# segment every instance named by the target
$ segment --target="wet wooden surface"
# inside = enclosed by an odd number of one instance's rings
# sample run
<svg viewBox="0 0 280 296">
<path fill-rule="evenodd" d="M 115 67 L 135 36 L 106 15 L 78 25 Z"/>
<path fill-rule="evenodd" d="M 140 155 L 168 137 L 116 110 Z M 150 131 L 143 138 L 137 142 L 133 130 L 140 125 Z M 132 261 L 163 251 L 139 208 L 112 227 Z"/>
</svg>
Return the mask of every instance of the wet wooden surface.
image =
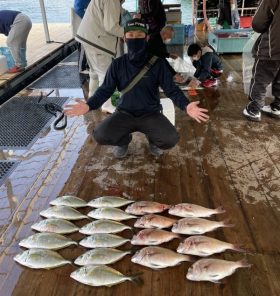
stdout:
<svg viewBox="0 0 280 296">
<path fill-rule="evenodd" d="M 198 95 L 191 100 L 201 100 L 201 105 L 209 109 L 211 120 L 206 124 L 197 124 L 180 111 L 176 110 L 176 125 L 181 137 L 178 145 L 157 160 L 149 154 L 145 138 L 139 134 L 134 134 L 129 157 L 121 161 L 113 159 L 112 148 L 99 146 L 90 137 L 92 129 L 105 115 L 95 112 L 82 118 L 72 120 L 69 127 L 64 133 L 51 131 L 37 142 L 27 154 L 17 152 L 13 156 L 22 157 L 22 163 L 0 190 L 0 232 L 1 236 L 0 261 L 0 294 L 21 296 L 30 295 L 108 295 L 142 296 L 161 295 L 202 295 L 245 296 L 249 295 L 272 296 L 280 295 L 280 238 L 279 234 L 280 186 L 280 128 L 279 121 L 263 116 L 261 123 L 248 122 L 242 115 L 242 111 L 248 100 L 242 90 L 241 67 L 240 56 L 224 56 L 225 74 L 221 79 L 217 88 L 198 91 Z M 40 219 L 39 212 L 48 207 L 49 202 L 57 196 L 65 194 L 74 194 L 88 201 L 96 196 L 106 194 L 131 196 L 136 200 L 152 200 L 172 204 L 183 202 L 189 202 L 209 207 L 224 206 L 227 212 L 213 218 L 219 220 L 230 219 L 236 227 L 221 229 L 213 232 L 208 235 L 230 242 L 241 244 L 249 253 L 241 254 L 228 251 L 211 257 L 238 260 L 246 257 L 254 266 L 250 269 L 241 269 L 218 285 L 206 282 L 190 282 L 185 277 L 190 263 L 184 263 L 179 266 L 158 271 L 153 271 L 130 262 L 130 255 L 112 266 L 125 274 L 133 274 L 142 272 L 143 286 L 138 286 L 127 282 L 111 288 L 96 288 L 83 285 L 68 277 L 76 267 L 70 265 L 49 271 L 24 268 L 13 261 L 13 256 L 22 251 L 18 246 L 19 240 L 33 233 L 29 227 Z M 81 247 L 70 247 L 59 251 L 65 258 L 74 259 L 86 250 Z M 179 241 L 175 240 L 165 246 L 176 250 Z M 72 239 L 79 240 L 84 236 L 79 234 L 72 234 Z M 133 236 L 128 230 L 121 234 L 126 237 Z M 121 249 L 131 249 L 130 244 L 125 244 Z M 76 225 L 84 225 L 87 221 L 79 221 Z M 2 152 L 2 158 L 7 158 L 7 152 Z M 227 81 L 229 74 L 233 77 L 232 81 Z M 91 209 L 83 209 L 86 214 Z M 128 222 L 131 226 L 133 221 Z"/>
</svg>

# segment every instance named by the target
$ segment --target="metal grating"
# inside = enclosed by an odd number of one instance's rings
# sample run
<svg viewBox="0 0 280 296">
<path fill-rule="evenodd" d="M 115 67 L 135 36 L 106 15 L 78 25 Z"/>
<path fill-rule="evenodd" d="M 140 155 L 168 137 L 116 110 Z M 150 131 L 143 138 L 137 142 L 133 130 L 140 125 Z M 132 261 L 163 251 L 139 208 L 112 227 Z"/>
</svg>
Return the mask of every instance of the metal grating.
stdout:
<svg viewBox="0 0 280 296">
<path fill-rule="evenodd" d="M 67 57 L 62 61 L 60 62 L 63 63 L 74 62 L 78 62 L 79 54 L 77 49 L 76 51 L 75 51 Z"/>
<path fill-rule="evenodd" d="M 39 97 L 15 97 L 11 99 L 0 108 L 0 149 L 28 149 L 35 141 L 39 136 L 42 130 L 50 126 L 51 122 L 55 119 L 55 116 L 47 112 L 44 105 L 51 102 L 62 106 L 68 98 L 62 97 L 50 97 L 42 99 L 38 104 Z"/>
<path fill-rule="evenodd" d="M 9 176 L 14 169 L 18 162 L 8 161 L 0 161 L 0 186 L 4 183 L 5 179 Z"/>
<path fill-rule="evenodd" d="M 71 89 L 76 88 L 80 88 L 80 82 L 79 75 L 78 66 L 70 65 L 58 65 L 55 67 L 39 79 L 29 86 L 32 88 L 37 89 L 42 89 L 47 88 L 45 89 L 62 88 Z"/>
</svg>

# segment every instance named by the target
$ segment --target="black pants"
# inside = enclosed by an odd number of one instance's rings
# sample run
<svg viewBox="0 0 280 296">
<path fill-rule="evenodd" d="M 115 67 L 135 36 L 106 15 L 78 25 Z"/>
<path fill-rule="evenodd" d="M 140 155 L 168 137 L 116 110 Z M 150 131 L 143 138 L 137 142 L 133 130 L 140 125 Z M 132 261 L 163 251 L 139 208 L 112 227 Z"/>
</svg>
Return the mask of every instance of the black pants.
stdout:
<svg viewBox="0 0 280 296">
<path fill-rule="evenodd" d="M 151 143 L 162 149 L 169 149 L 176 145 L 179 139 L 178 133 L 175 128 L 165 116 L 159 112 L 157 113 L 151 113 L 138 117 L 136 117 L 126 112 L 120 111 L 116 111 L 97 126 L 93 134 L 95 141 L 101 145 L 121 146 L 128 145 L 131 140 L 131 133 L 138 131 L 144 133 L 148 139 L 149 143 Z"/>
<path fill-rule="evenodd" d="M 268 86 L 272 83 L 272 94 L 275 98 L 272 104 L 279 108 L 280 106 L 280 61 L 270 60 L 262 60 L 256 59 L 253 68 L 252 72 L 252 76 L 249 93 L 249 98 L 252 102 L 250 103 L 249 108 L 253 111 L 259 111 L 265 104 L 265 100 L 266 90 Z"/>
</svg>

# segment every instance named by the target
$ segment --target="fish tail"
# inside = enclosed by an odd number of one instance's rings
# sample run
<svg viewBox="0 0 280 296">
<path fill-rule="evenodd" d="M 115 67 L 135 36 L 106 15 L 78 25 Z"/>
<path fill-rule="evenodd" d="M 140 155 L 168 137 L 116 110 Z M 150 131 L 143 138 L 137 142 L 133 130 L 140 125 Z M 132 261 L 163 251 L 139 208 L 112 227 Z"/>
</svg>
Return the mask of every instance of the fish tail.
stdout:
<svg viewBox="0 0 280 296">
<path fill-rule="evenodd" d="M 223 206 L 221 206 L 215 209 L 217 214 L 223 213 L 227 212 L 226 211 Z"/>
<path fill-rule="evenodd" d="M 243 249 L 241 245 L 237 244 L 233 244 L 232 246 L 232 250 L 239 252 L 248 252 L 244 249 Z"/>
<path fill-rule="evenodd" d="M 195 257 L 187 255 L 181 255 L 184 256 L 185 260 L 184 258 L 184 261 L 193 262 L 197 261 L 197 259 L 195 259 Z"/>
<path fill-rule="evenodd" d="M 140 279 L 140 275 L 144 274 L 142 273 L 144 272 L 139 272 L 141 273 L 137 273 L 128 277 L 128 281 L 129 280 L 138 285 L 143 285 L 144 282 L 143 281 L 141 277 Z"/>
<path fill-rule="evenodd" d="M 174 206 L 172 205 L 168 205 L 166 204 L 164 208 L 166 209 L 164 210 L 167 210 L 171 208 L 172 207 Z"/>
<path fill-rule="evenodd" d="M 223 225 L 221 226 L 226 227 L 233 227 L 236 225 L 232 223 L 231 223 L 230 219 L 228 219 L 222 222 Z"/>
<path fill-rule="evenodd" d="M 239 261 L 236 262 L 238 263 L 240 268 L 249 268 L 253 265 L 252 264 L 248 262 L 246 258 L 243 259 Z"/>
</svg>

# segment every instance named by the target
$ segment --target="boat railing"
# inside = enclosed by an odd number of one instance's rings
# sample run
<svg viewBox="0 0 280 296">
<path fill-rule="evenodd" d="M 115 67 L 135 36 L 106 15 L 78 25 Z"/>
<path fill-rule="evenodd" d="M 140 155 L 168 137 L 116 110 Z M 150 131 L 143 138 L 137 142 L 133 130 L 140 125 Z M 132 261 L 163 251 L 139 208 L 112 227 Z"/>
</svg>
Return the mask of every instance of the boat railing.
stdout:
<svg viewBox="0 0 280 296">
<path fill-rule="evenodd" d="M 257 7 L 240 7 L 242 8 L 238 8 L 238 9 L 240 16 L 253 16 L 255 13 L 257 9 Z M 217 17 L 219 14 L 219 9 L 207 9 L 207 16 L 210 17 Z M 203 10 L 197 10 L 197 17 L 200 18 L 200 17 L 203 18 Z"/>
</svg>

